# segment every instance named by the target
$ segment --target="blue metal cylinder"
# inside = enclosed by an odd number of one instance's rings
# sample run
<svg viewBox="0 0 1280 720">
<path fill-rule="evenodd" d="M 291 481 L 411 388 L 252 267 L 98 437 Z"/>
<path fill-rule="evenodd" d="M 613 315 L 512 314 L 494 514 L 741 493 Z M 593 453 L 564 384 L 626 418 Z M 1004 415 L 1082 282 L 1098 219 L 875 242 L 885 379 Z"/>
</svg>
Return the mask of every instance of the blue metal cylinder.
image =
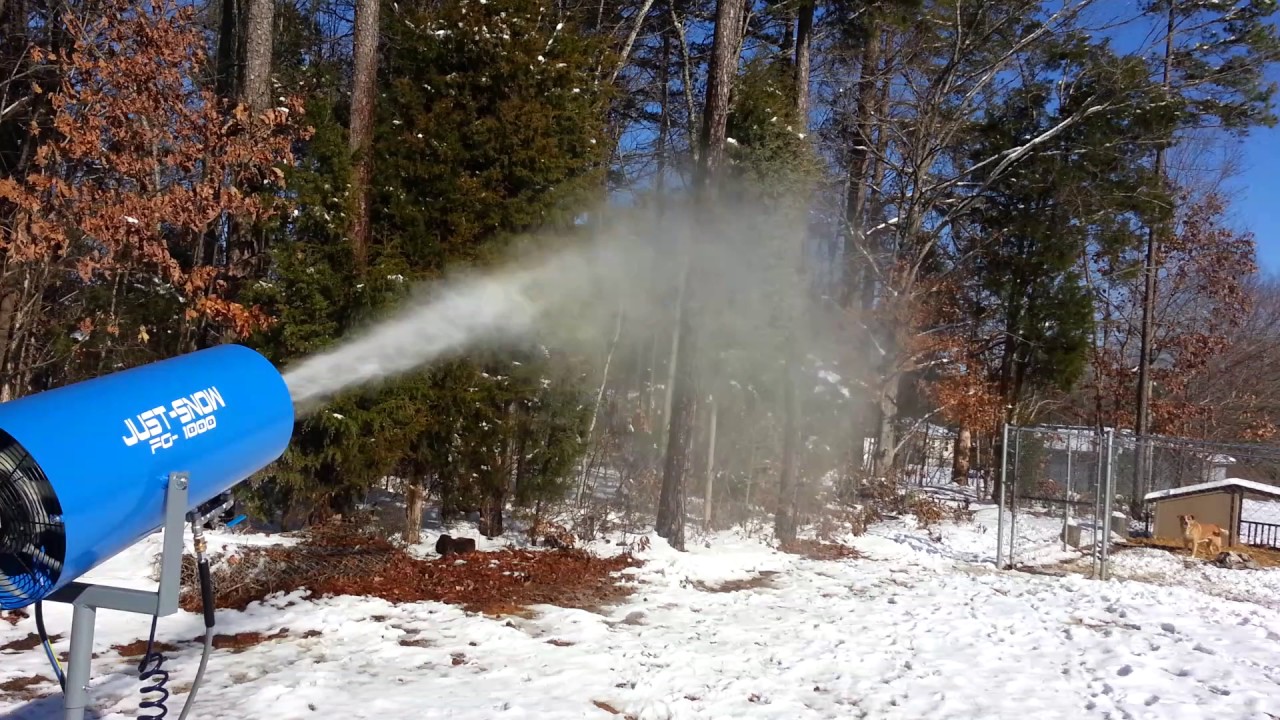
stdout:
<svg viewBox="0 0 1280 720">
<path fill-rule="evenodd" d="M 162 525 L 165 491 L 170 472 L 189 472 L 189 510 L 226 491 L 281 456 L 288 444 L 294 425 L 294 407 L 282 376 L 265 357 L 241 345 L 223 345 L 29 396 L 0 405 L 0 432 L 11 446 L 0 470 L 0 484 L 8 473 L 25 474 L 29 497 L 43 492 L 49 527 L 60 525 L 62 543 L 51 528 L 34 555 L 23 556 L 14 535 L 16 511 L 9 512 L 9 529 L 0 527 L 0 540 L 8 534 L 7 545 L 0 546 L 0 607 L 13 608 L 31 604 L 71 582 Z M 48 560 L 46 568 L 28 567 L 32 558 Z M 22 460 L 24 469 L 11 469 Z"/>
</svg>

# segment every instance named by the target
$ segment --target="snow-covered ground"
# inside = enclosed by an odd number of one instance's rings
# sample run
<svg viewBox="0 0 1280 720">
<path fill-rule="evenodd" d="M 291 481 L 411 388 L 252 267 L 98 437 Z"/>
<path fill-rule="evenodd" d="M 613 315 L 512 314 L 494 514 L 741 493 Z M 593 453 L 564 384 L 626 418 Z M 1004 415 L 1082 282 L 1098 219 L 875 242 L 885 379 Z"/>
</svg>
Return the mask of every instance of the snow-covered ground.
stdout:
<svg viewBox="0 0 1280 720">
<path fill-rule="evenodd" d="M 1280 607 L 1241 601 L 1280 597 L 1280 571 L 1227 571 L 1152 550 L 1125 550 L 1113 556 L 1118 579 L 1105 584 L 1076 575 L 1055 577 L 994 570 L 994 512 L 986 508 L 972 524 L 943 526 L 932 538 L 909 518 L 883 523 L 849 542 L 867 556 L 861 560 L 817 561 L 780 553 L 738 533 L 718 533 L 678 554 L 655 537 L 645 565 L 630 572 L 637 591 L 624 604 L 601 613 L 538 606 L 530 617 L 491 619 L 435 603 L 394 606 L 379 600 L 337 598 L 311 602 L 293 596 L 219 615 L 219 632 L 288 633 L 239 652 L 217 651 L 192 716 L 204 718 L 454 718 L 623 718 L 1037 718 L 1173 718 L 1260 719 L 1280 715 Z M 148 619 L 104 611 L 100 616 L 93 697 L 102 717 L 135 717 L 139 697 L 136 671 L 110 647 L 146 638 Z M 182 648 L 168 656 L 175 716 L 196 668 L 201 621 L 193 614 L 162 619 L 158 637 Z M 94 572 L 94 579 L 138 586 L 158 545 L 152 538 Z M 47 696 L 33 701 L 0 692 L 0 718 L 59 718 L 60 697 L 48 683 L 28 689 Z M 0 651 L 0 687 L 13 678 L 50 675 L 41 650 Z M 32 620 L 0 625 L 0 648 L 35 631 Z M 66 633 L 70 612 L 53 604 L 46 609 L 50 632 Z M 1026 522 L 1033 534 L 1047 529 Z"/>
</svg>

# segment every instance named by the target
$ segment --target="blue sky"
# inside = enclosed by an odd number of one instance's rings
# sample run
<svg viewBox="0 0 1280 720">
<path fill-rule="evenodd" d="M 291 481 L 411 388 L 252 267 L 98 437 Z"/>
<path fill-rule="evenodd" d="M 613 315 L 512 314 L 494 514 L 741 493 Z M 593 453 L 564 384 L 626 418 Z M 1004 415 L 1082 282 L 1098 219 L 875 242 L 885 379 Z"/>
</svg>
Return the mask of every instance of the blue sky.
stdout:
<svg viewBox="0 0 1280 720">
<path fill-rule="evenodd" d="M 1280 128 L 1258 128 L 1242 144 L 1244 166 L 1242 175 L 1231 183 L 1238 193 L 1233 204 L 1233 209 L 1240 228 L 1252 231 L 1257 242 L 1259 263 L 1264 271 L 1280 273 Z"/>
</svg>

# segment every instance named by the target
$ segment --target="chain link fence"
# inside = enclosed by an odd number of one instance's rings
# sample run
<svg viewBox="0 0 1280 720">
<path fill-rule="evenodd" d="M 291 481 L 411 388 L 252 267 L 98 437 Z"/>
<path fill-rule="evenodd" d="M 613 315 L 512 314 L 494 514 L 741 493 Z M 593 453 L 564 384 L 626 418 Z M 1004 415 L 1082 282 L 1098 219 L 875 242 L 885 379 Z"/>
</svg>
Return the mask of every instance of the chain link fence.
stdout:
<svg viewBox="0 0 1280 720">
<path fill-rule="evenodd" d="M 1108 528 L 1127 536 L 1128 525 L 1114 509 L 1114 432 L 1108 429 L 1061 426 L 1006 426 L 1003 435 L 1003 456 L 998 497 L 997 565 L 1002 568 L 1036 566 L 1079 557 L 1082 553 L 1090 559 L 1093 576 L 1106 578 L 1109 542 L 1103 542 Z"/>
<path fill-rule="evenodd" d="M 1280 447 L 1260 443 L 1238 444 L 1215 443 L 1174 437 L 1117 435 L 1115 439 L 1115 464 L 1117 500 L 1132 519 L 1136 536 L 1174 543 L 1181 542 L 1178 515 L 1190 514 L 1202 521 L 1220 525 L 1230 532 L 1232 545 L 1280 549 L 1280 456 Z"/>
<path fill-rule="evenodd" d="M 1004 429 L 998 500 L 997 565 L 1002 568 L 1033 567 L 1082 557 L 1088 561 L 1094 578 L 1108 579 L 1111 548 L 1138 539 L 1167 546 L 1182 546 L 1181 516 L 1186 515 L 1225 528 L 1231 536 L 1227 545 L 1280 550 L 1280 446 L 1261 444 L 1225 444 L 1162 436 L 1137 437 L 1128 431 L 1068 426 L 1009 426 Z"/>
</svg>

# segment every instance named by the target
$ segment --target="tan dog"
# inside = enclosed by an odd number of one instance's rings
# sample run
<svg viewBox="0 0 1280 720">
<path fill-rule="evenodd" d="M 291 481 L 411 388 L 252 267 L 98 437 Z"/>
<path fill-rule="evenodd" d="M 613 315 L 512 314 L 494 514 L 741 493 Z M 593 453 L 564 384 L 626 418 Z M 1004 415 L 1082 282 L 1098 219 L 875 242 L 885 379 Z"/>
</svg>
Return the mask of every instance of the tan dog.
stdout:
<svg viewBox="0 0 1280 720">
<path fill-rule="evenodd" d="M 1226 543 L 1229 538 L 1229 534 L 1225 529 L 1213 524 L 1198 522 L 1193 515 L 1179 515 L 1179 520 L 1183 530 L 1184 540 L 1191 548 L 1191 558 L 1195 559 L 1198 548 L 1201 544 L 1208 543 L 1214 551 L 1214 557 L 1223 550 Z"/>
</svg>

